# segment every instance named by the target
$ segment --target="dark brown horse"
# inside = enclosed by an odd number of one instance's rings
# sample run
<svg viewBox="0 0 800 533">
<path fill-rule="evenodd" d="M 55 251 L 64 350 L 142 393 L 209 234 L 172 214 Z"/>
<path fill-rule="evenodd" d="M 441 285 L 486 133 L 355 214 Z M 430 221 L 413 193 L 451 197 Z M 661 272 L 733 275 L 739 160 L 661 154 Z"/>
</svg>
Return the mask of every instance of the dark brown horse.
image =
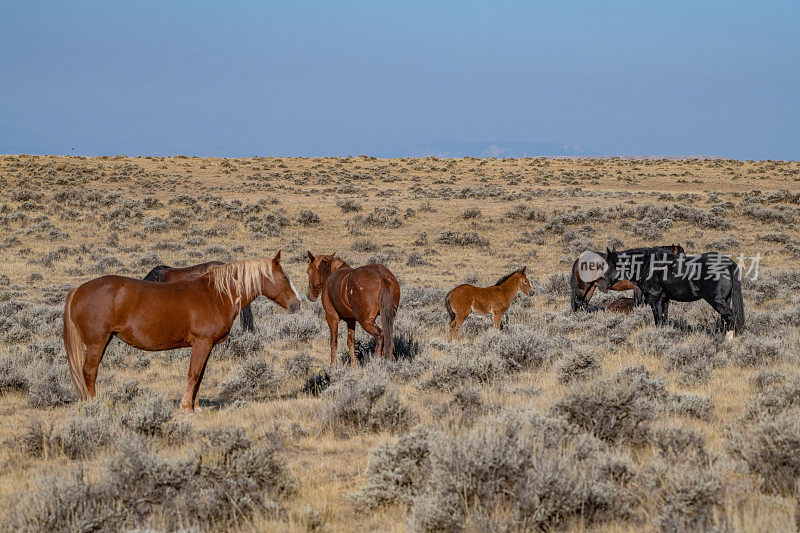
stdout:
<svg viewBox="0 0 800 533">
<path fill-rule="evenodd" d="M 605 307 L 606 312 L 613 312 L 623 314 L 630 314 L 634 311 L 635 303 L 633 298 L 619 298 L 614 301 Z"/>
<path fill-rule="evenodd" d="M 318 296 L 322 294 L 322 303 L 330 330 L 331 367 L 335 366 L 338 341 L 338 327 L 341 320 L 346 322 L 348 329 L 347 341 L 350 354 L 350 367 L 357 365 L 354 351 L 356 322 L 360 324 L 364 330 L 375 338 L 376 344 L 374 356 L 393 361 L 394 338 L 393 333 L 393 325 L 396 312 L 399 305 L 400 293 L 399 281 L 384 265 L 374 264 L 353 268 L 335 254 L 314 256 L 309 250 L 308 254 L 309 262 L 308 270 L 309 282 L 307 296 L 310 301 L 315 301 Z M 380 314 L 383 329 L 377 326 L 376 319 Z"/>
<path fill-rule="evenodd" d="M 483 288 L 467 284 L 458 285 L 446 295 L 445 304 L 450 320 L 448 336 L 448 341 L 459 338 L 460 327 L 469 314 L 473 311 L 479 314 L 492 314 L 494 327 L 500 330 L 501 320 L 517 293 L 521 291 L 527 295 L 531 294 L 532 288 L 526 274 L 526 266 L 503 277 L 492 286 Z"/>
<path fill-rule="evenodd" d="M 213 267 L 225 264 L 216 260 L 187 267 L 172 267 L 164 265 L 160 265 L 153 268 L 143 279 L 149 281 L 166 283 L 182 280 L 189 279 L 200 276 L 206 273 Z M 239 314 L 240 322 L 242 329 L 250 332 L 254 332 L 255 328 L 252 310 L 250 304 L 242 309 Z"/>
<path fill-rule="evenodd" d="M 116 336 L 126 343 L 141 350 L 155 351 L 192 347 L 186 389 L 180 404 L 181 411 L 191 412 L 197 407 L 199 388 L 212 347 L 226 339 L 236 315 L 260 295 L 266 296 L 293 313 L 300 308 L 300 299 L 280 265 L 280 250 L 273 259 L 265 258 L 239 261 L 214 267 L 201 276 L 171 283 L 159 283 L 112 275 L 100 277 L 84 284 L 68 293 L 64 313 L 64 340 L 73 381 L 82 399 L 86 400 L 95 398 L 95 382 L 100 361 L 111 338 Z"/>
<path fill-rule="evenodd" d="M 597 287 L 597 281 L 586 282 L 582 280 L 579 274 L 579 256 L 573 264 L 570 277 L 571 299 L 571 307 L 572 311 L 587 310 L 590 301 Z M 622 279 L 607 288 L 607 290 L 619 291 L 634 290 L 633 298 L 634 306 L 644 305 L 646 303 L 642 291 L 637 286 L 627 279 Z M 660 246 L 658 249 L 675 254 L 684 254 L 684 249 L 679 245 Z M 606 254 L 602 252 L 593 252 L 599 256 L 605 258 Z"/>
</svg>

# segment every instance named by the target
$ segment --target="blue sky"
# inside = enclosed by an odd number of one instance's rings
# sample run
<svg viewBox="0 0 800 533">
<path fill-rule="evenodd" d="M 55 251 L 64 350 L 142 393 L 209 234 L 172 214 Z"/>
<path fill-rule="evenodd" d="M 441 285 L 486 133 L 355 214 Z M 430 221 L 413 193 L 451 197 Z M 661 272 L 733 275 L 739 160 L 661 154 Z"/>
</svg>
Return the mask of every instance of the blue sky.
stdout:
<svg viewBox="0 0 800 533">
<path fill-rule="evenodd" d="M 0 23 L 0 146 L 21 142 L 82 153 L 260 155 L 358 154 L 373 146 L 417 138 L 553 142 L 577 144 L 607 155 L 723 155 L 746 159 L 800 159 L 800 2 L 574 2 L 205 2 L 201 1 L 125 2 L 4 2 Z"/>
</svg>

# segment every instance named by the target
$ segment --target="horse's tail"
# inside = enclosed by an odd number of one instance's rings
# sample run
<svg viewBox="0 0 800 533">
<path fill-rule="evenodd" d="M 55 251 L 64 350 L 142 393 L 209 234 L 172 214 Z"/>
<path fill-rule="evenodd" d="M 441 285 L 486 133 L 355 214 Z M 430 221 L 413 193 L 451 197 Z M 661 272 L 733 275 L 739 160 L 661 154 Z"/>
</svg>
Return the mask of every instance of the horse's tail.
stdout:
<svg viewBox="0 0 800 533">
<path fill-rule="evenodd" d="M 169 270 L 170 267 L 164 265 L 160 265 L 153 268 L 143 279 L 147 281 L 160 282 L 167 282 L 163 275 L 165 271 Z"/>
<path fill-rule="evenodd" d="M 383 331 L 383 358 L 393 362 L 394 339 L 393 328 L 396 310 L 394 306 L 394 301 L 392 287 L 391 283 L 387 280 L 383 279 L 381 282 L 379 297 L 380 307 L 380 313 Z"/>
<path fill-rule="evenodd" d="M 86 354 L 85 348 L 79 332 L 71 316 L 71 310 L 72 302 L 76 289 L 72 289 L 68 294 L 66 300 L 63 319 L 63 337 L 69 365 L 74 384 L 81 399 L 85 401 L 89 399 L 89 392 L 84 377 L 83 370 L 85 362 Z"/>
<path fill-rule="evenodd" d="M 450 299 L 451 295 L 453 291 L 451 290 L 452 291 L 448 292 L 445 298 L 445 307 L 449 317 L 450 323 L 452 324 L 455 320 L 456 315 L 451 306 Z"/>
<path fill-rule="evenodd" d="M 239 315 L 240 321 L 241 326 L 243 330 L 251 332 L 255 331 L 254 319 L 252 310 L 250 304 L 242 309 Z"/>
<path fill-rule="evenodd" d="M 731 301 L 731 307 L 734 314 L 734 330 L 737 335 L 742 332 L 745 326 L 744 306 L 741 283 L 740 271 L 737 267 L 732 274 Z"/>
<path fill-rule="evenodd" d="M 570 277 L 571 308 L 573 312 L 578 310 L 580 306 L 580 302 L 578 298 L 579 292 L 577 285 L 577 279 L 576 268 L 577 260 L 573 265 Z"/>
</svg>

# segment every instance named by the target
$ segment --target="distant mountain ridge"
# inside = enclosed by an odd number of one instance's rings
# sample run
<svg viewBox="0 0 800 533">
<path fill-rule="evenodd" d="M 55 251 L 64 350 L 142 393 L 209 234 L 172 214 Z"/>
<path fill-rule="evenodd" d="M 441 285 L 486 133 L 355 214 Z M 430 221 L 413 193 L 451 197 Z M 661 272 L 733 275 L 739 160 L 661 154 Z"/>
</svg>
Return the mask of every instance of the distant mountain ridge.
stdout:
<svg viewBox="0 0 800 533">
<path fill-rule="evenodd" d="M 523 141 L 464 141 L 440 139 L 427 139 L 423 140 L 408 141 L 376 146 L 363 154 L 383 158 L 418 157 L 434 156 L 444 158 L 478 157 L 516 158 L 531 157 L 597 157 L 603 154 L 576 145 Z"/>
</svg>

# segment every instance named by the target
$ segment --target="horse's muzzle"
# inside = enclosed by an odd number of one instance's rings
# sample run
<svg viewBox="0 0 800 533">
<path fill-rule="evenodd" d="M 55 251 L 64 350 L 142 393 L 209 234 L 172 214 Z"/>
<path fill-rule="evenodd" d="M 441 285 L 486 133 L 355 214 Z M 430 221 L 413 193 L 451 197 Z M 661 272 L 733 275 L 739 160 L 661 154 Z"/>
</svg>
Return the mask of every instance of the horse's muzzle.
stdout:
<svg viewBox="0 0 800 533">
<path fill-rule="evenodd" d="M 300 300 L 296 300 L 292 302 L 289 305 L 288 309 L 289 313 L 294 313 L 300 310 L 301 306 Z"/>
<path fill-rule="evenodd" d="M 312 302 L 316 301 L 316 297 L 314 296 L 309 292 L 307 292 L 306 296 L 309 301 Z"/>
</svg>

